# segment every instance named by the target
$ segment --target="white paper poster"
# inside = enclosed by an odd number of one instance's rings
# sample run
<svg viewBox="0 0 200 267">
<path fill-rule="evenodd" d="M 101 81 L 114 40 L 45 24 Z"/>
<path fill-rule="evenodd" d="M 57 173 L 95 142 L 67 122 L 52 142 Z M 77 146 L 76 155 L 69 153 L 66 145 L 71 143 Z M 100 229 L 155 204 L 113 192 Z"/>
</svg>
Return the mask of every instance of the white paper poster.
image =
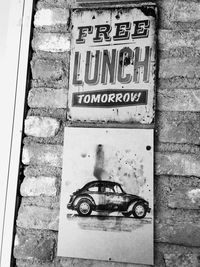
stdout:
<svg viewBox="0 0 200 267">
<path fill-rule="evenodd" d="M 58 256 L 113 261 L 146 264 L 153 264 L 153 129 L 147 129 L 80 128 L 67 127 L 65 130 L 63 167 L 61 193 L 60 220 L 59 226 L 58 249 Z"/>
</svg>

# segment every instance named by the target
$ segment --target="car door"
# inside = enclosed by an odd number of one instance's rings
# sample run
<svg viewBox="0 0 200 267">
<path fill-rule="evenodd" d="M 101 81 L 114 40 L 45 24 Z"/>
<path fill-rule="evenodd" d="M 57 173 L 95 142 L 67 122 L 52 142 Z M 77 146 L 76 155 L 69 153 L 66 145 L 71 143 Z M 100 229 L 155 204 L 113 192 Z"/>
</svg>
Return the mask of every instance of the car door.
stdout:
<svg viewBox="0 0 200 267">
<path fill-rule="evenodd" d="M 100 204 L 100 199 L 99 190 L 99 186 L 98 184 L 94 184 L 92 185 L 87 189 L 87 193 L 94 201 L 96 206 L 98 207 Z"/>
<path fill-rule="evenodd" d="M 120 193 L 116 192 L 115 191 L 113 185 L 107 185 L 105 188 L 105 204 L 107 209 L 110 210 L 114 211 L 116 210 L 120 210 L 123 203 L 123 198 Z"/>
<path fill-rule="evenodd" d="M 126 198 L 125 194 L 121 191 L 121 188 L 117 185 L 116 184 L 113 188 L 114 193 L 113 194 L 113 203 L 118 206 L 119 211 L 120 210 L 124 210 L 126 206 Z"/>
<path fill-rule="evenodd" d="M 99 190 L 100 188 L 99 195 L 99 210 L 106 211 L 108 210 L 106 204 L 106 198 L 105 185 L 102 185 L 101 183 Z"/>
</svg>

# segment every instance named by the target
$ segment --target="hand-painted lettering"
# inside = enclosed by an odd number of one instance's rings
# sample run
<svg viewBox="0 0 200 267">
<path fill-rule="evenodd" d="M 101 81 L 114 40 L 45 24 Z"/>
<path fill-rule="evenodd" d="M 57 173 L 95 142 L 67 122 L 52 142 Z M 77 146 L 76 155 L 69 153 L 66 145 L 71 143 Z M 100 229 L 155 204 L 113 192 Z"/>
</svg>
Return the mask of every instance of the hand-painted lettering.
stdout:
<svg viewBox="0 0 200 267">
<path fill-rule="evenodd" d="M 124 70 L 126 65 L 130 64 L 130 63 L 133 59 L 133 52 L 130 48 L 126 47 L 122 49 L 121 49 L 119 53 L 118 71 L 118 81 L 121 83 L 130 83 L 131 79 L 132 79 L 132 75 L 130 73 L 125 75 L 125 71 Z"/>
<path fill-rule="evenodd" d="M 74 66 L 73 70 L 72 81 L 73 85 L 77 86 L 81 86 L 85 83 L 89 85 L 96 85 L 100 83 L 104 85 L 107 84 L 115 84 L 117 80 L 117 82 L 124 84 L 145 82 L 145 83 L 149 82 L 149 79 L 151 64 L 150 65 L 151 50 L 149 46 L 146 46 L 144 49 L 137 47 L 133 50 L 128 47 L 125 47 L 118 51 L 115 48 L 110 51 L 106 49 L 99 51 L 101 50 L 91 51 L 86 51 L 86 55 L 82 55 L 77 51 L 75 52 L 74 61 Z M 85 57 L 84 60 L 80 57 Z"/>
<path fill-rule="evenodd" d="M 85 43 L 85 39 L 82 38 L 87 36 L 87 31 L 90 35 L 93 31 L 93 27 L 91 26 L 81 26 L 79 27 L 78 28 L 79 32 L 79 36 L 77 40 L 76 38 L 76 43 L 79 44 L 83 44 Z"/>
<path fill-rule="evenodd" d="M 86 56 L 85 73 L 85 83 L 94 85 L 98 83 L 99 76 L 100 54 L 100 50 L 97 50 L 95 56 L 92 57 L 92 55 L 91 51 L 87 51 Z M 92 75 L 92 70 L 93 62 L 92 58 L 93 59 L 95 60 L 94 65 L 93 77 L 91 77 Z"/>
<path fill-rule="evenodd" d="M 103 40 L 103 36 L 105 41 L 109 41 L 111 40 L 111 36 L 110 38 L 109 34 L 111 31 L 111 26 L 108 24 L 105 24 L 101 25 L 95 25 L 96 32 L 96 36 L 93 39 L 94 42 L 102 42 Z"/>
<path fill-rule="evenodd" d="M 132 39 L 143 38 L 147 38 L 149 34 L 150 22 L 149 20 L 140 20 L 142 21 L 125 22 L 115 23 L 115 26 L 113 30 L 110 24 L 100 24 L 92 26 L 91 25 L 85 26 L 81 26 L 77 27 L 78 37 L 76 40 L 77 45 L 78 44 L 84 44 L 87 38 L 88 34 L 92 35 L 93 42 L 96 43 L 102 42 L 119 41 Z"/>
<path fill-rule="evenodd" d="M 131 35 L 132 39 L 140 38 L 144 38 L 148 37 L 150 24 L 149 20 L 144 20 L 142 21 L 135 21 L 134 24 L 135 28 L 134 29 L 134 33 Z"/>
<path fill-rule="evenodd" d="M 115 83 L 116 67 L 115 69 L 116 59 L 117 54 L 116 49 L 112 49 L 112 52 L 110 57 L 110 52 L 108 50 L 104 50 L 103 53 L 102 71 L 101 82 L 103 84 L 107 84 L 108 80 L 108 72 L 110 78 L 109 83 Z"/>
<path fill-rule="evenodd" d="M 113 39 L 114 41 L 123 40 L 128 40 L 130 38 L 130 34 L 131 24 L 130 22 L 125 22 L 123 23 L 117 23 L 115 24 L 116 28 L 116 33 L 114 37 L 113 35 Z"/>
<path fill-rule="evenodd" d="M 72 100 L 73 106 L 82 107 L 106 107 L 124 106 L 131 105 L 145 105 L 147 102 L 147 90 L 105 90 L 101 91 L 92 91 L 94 92 L 89 91 L 80 93 L 73 93 L 73 98 Z"/>
</svg>

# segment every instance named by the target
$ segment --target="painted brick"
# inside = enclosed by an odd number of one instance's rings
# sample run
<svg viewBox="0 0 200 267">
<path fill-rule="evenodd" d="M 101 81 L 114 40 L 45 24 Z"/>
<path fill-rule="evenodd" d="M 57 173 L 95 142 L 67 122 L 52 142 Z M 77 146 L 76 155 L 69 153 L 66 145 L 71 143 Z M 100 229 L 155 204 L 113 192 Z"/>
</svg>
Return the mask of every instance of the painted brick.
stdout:
<svg viewBox="0 0 200 267">
<path fill-rule="evenodd" d="M 34 50 L 38 51 L 53 52 L 66 52 L 70 50 L 70 43 L 69 34 L 55 33 L 36 33 L 32 42 L 33 51 Z"/>
<path fill-rule="evenodd" d="M 135 264 L 121 263 L 105 261 L 88 260 L 82 259 L 76 259 L 64 258 L 59 261 L 60 265 L 59 267 L 67 267 L 65 266 L 74 267 L 110 267 L 151 267 L 150 265 L 146 265 L 140 264 L 142 265 Z M 58 262 L 56 261 L 55 261 L 56 263 Z"/>
<path fill-rule="evenodd" d="M 199 265 L 199 261 L 200 249 L 198 248 L 181 246 L 177 245 L 160 243 L 156 243 L 158 244 L 155 244 L 155 252 L 158 250 L 163 254 L 165 263 L 164 267 L 190 267 L 188 266 L 194 267 L 198 267 Z"/>
<path fill-rule="evenodd" d="M 37 8 L 39 9 L 43 8 L 47 8 L 51 7 L 52 8 L 58 7 L 59 8 L 68 8 L 77 1 L 75 0 L 66 0 L 68 1 L 64 0 L 39 0 L 37 3 Z"/>
<path fill-rule="evenodd" d="M 166 142 L 188 144 L 194 144 L 199 145 L 200 143 L 200 115 L 199 113 L 189 112 L 185 113 L 181 112 L 158 112 L 157 115 L 157 125 L 158 129 L 157 138 L 158 138 L 160 142 Z"/>
<path fill-rule="evenodd" d="M 27 113 L 28 116 L 33 116 L 48 117 L 55 118 L 61 121 L 65 121 L 66 119 L 66 109 L 46 109 L 36 108 L 32 108 L 34 109 L 29 109 Z"/>
<path fill-rule="evenodd" d="M 28 177 L 43 176 L 54 176 L 58 178 L 60 178 L 62 174 L 62 169 L 57 167 L 51 166 L 33 166 L 29 165 L 31 166 L 25 166 L 24 171 L 24 175 Z"/>
<path fill-rule="evenodd" d="M 162 78 L 158 79 L 158 85 L 157 85 L 159 89 L 195 89 L 195 88 L 199 89 L 200 87 L 200 78 L 196 77 L 198 78 L 177 77 L 172 77 L 174 78 Z"/>
<path fill-rule="evenodd" d="M 191 48 L 199 50 L 200 48 L 200 31 L 198 30 L 173 30 L 160 30 L 158 35 L 159 41 L 159 49 L 161 49 L 165 50 L 178 48 L 183 47 L 191 47 Z"/>
<path fill-rule="evenodd" d="M 171 267 L 182 266 L 187 267 L 191 266 L 198 267 L 200 266 L 199 263 L 199 256 L 198 254 L 190 253 L 185 254 L 185 253 L 180 254 L 174 253 L 165 253 L 165 266 L 167 267 Z"/>
<path fill-rule="evenodd" d="M 159 25 L 163 28 L 172 28 L 177 25 L 173 25 L 174 22 L 192 22 L 194 23 L 199 20 L 199 6 L 198 2 L 192 1 L 176 0 L 178 1 L 170 0 L 167 1 L 159 0 L 157 2 L 159 9 L 159 17 L 160 21 Z M 71 5 L 76 6 L 75 4 L 76 0 L 40 0 L 37 4 L 38 9 L 42 9 L 43 8 L 47 9 L 52 8 L 69 8 Z"/>
<path fill-rule="evenodd" d="M 55 234 L 48 232 L 42 231 L 44 232 L 36 231 L 30 231 L 23 229 L 18 229 L 15 238 L 14 250 L 14 254 L 15 258 L 20 259 L 38 259 L 42 261 L 52 261 L 54 255 L 55 239 Z"/>
<path fill-rule="evenodd" d="M 183 213 L 181 219 L 183 221 L 185 221 L 184 215 L 190 218 L 195 217 L 194 215 L 199 209 L 199 195 L 200 181 L 198 177 L 194 177 L 172 176 L 161 175 L 155 177 L 155 187 L 154 194 L 155 198 L 156 211 L 158 214 L 164 210 L 168 209 L 177 211 L 179 209 Z M 180 217 L 180 213 L 177 216 Z M 175 214 L 174 216 L 176 218 L 177 218 Z"/>
<path fill-rule="evenodd" d="M 56 80 L 52 79 L 40 80 L 42 79 L 36 79 L 32 80 L 32 84 L 31 82 L 32 88 L 41 88 L 42 88 L 42 87 L 55 89 L 59 89 L 68 88 L 68 76 L 66 76 L 61 79 Z"/>
<path fill-rule="evenodd" d="M 200 202 L 200 188 L 192 188 L 186 187 L 188 188 L 181 188 L 173 190 L 171 194 L 169 196 L 168 202 L 168 206 L 171 208 L 176 208 L 191 209 L 195 209 L 199 210 Z"/>
<path fill-rule="evenodd" d="M 44 207 L 32 206 L 21 206 L 18 212 L 17 225 L 19 227 L 25 228 L 28 229 L 41 229 L 54 230 L 58 231 L 59 210 L 60 209 L 49 209 Z"/>
<path fill-rule="evenodd" d="M 42 262 L 34 259 L 30 260 L 17 259 L 16 262 L 16 267 L 31 267 L 29 266 L 34 267 L 55 267 L 55 264 L 53 263 L 55 262 Z M 58 265 L 56 265 L 57 267 L 61 267 Z"/>
<path fill-rule="evenodd" d="M 23 139 L 23 141 L 24 145 L 28 145 L 34 143 L 32 142 L 36 142 L 40 144 L 44 144 L 59 145 L 63 145 L 64 143 L 64 137 L 63 139 L 64 133 L 64 127 L 61 127 L 63 128 L 59 131 L 57 135 L 53 137 L 41 138 L 42 137 L 37 138 L 32 136 L 28 136 Z"/>
<path fill-rule="evenodd" d="M 183 77 L 192 78 L 196 77 L 200 77 L 200 60 L 197 58 L 167 58 L 165 59 L 161 59 L 159 65 L 159 77 L 162 78 L 170 78 L 178 76 Z"/>
<path fill-rule="evenodd" d="M 165 265 L 164 256 L 159 250 L 155 250 L 154 257 L 154 266 L 157 267 L 166 267 Z"/>
<path fill-rule="evenodd" d="M 194 22 L 199 20 L 200 9 L 200 5 L 199 2 L 191 1 L 180 1 L 180 0 L 176 2 L 173 13 L 173 21 L 188 22 Z"/>
<path fill-rule="evenodd" d="M 200 247 L 200 241 L 199 237 L 200 233 L 200 227 L 198 223 L 194 223 L 190 222 L 186 223 L 185 222 L 181 222 L 174 224 L 170 224 L 169 221 L 163 221 L 162 223 L 156 224 L 155 225 L 155 241 L 158 242 L 164 242 L 172 244 L 183 245 L 193 247 Z"/>
<path fill-rule="evenodd" d="M 173 90 L 167 89 L 165 90 L 159 90 L 157 96 L 157 106 L 158 110 L 165 111 L 194 111 L 199 112 L 200 110 L 200 90 L 187 90 L 181 89 Z"/>
<path fill-rule="evenodd" d="M 41 196 L 27 197 L 29 196 L 23 197 L 22 197 L 21 201 L 21 205 L 26 206 L 31 206 L 31 205 L 40 207 L 44 207 L 52 209 L 59 209 L 60 205 L 60 196 L 51 196 L 39 195 Z"/>
<path fill-rule="evenodd" d="M 31 65 L 32 69 L 32 73 L 33 79 L 49 80 L 48 79 L 58 80 L 62 79 L 65 75 L 64 71 L 63 64 L 62 62 L 58 60 L 48 59 L 35 59 L 37 60 L 32 60 Z"/>
<path fill-rule="evenodd" d="M 24 130 L 26 135 L 29 135 L 37 137 L 48 137 L 55 136 L 58 131 L 60 127 L 60 123 L 59 120 L 53 118 L 47 117 L 28 116 L 27 117 L 25 121 L 25 128 Z"/>
<path fill-rule="evenodd" d="M 63 24 L 67 24 L 69 19 L 69 10 L 67 9 L 60 8 L 56 8 L 46 9 L 44 8 L 37 11 L 34 18 L 34 25 L 37 29 L 37 27 L 47 26 L 51 26 Z"/>
<path fill-rule="evenodd" d="M 152 265 L 146 265 L 130 264 L 126 264 L 114 262 L 90 260 L 82 259 L 68 258 L 64 258 L 58 257 L 60 258 L 55 258 L 55 259 L 52 263 L 50 262 L 46 263 L 42 263 L 35 260 L 17 260 L 17 267 L 63 267 L 152 267 Z M 165 267 L 160 265 L 159 265 L 155 265 L 155 267 Z"/>
<path fill-rule="evenodd" d="M 192 266 L 199 267 L 199 258 L 200 252 L 198 248 L 191 248 L 169 244 L 157 243 L 155 246 L 155 260 L 154 267 L 181 267 L 179 266 L 186 267 Z M 56 267 L 96 267 L 151 267 L 148 265 L 126 264 L 114 262 L 109 262 L 90 260 L 81 259 L 67 258 L 56 258 L 51 262 L 46 263 L 31 259 L 27 260 L 18 259 L 15 264 L 19 267 Z"/>
<path fill-rule="evenodd" d="M 160 143 L 160 142 L 155 144 L 155 151 L 160 152 L 175 153 L 192 154 L 199 154 L 200 152 L 200 147 L 196 145 L 187 144 L 183 144 L 179 143 L 180 144 L 172 143 Z"/>
<path fill-rule="evenodd" d="M 159 10 L 159 26 L 160 28 L 169 29 L 184 29 L 199 28 L 199 8 L 199 3 L 194 1 L 180 0 L 167 0 L 169 1 L 158 0 L 157 2 Z"/>
<path fill-rule="evenodd" d="M 62 89 L 56 90 L 58 89 L 40 88 L 34 88 L 29 91 L 28 102 L 29 107 L 36 108 L 66 108 L 67 106 L 67 91 L 66 89 Z"/>
<path fill-rule="evenodd" d="M 165 29 L 172 28 L 171 23 L 171 19 L 173 12 L 175 4 L 175 1 L 173 0 L 164 1 L 162 0 L 158 0 L 159 16 L 159 27 Z"/>
<path fill-rule="evenodd" d="M 163 153 L 157 152 L 155 153 L 156 159 L 156 174 L 159 175 L 163 174 L 170 175 L 195 176 L 200 177 L 200 159 L 199 155 L 191 154 L 171 153 Z"/>
<path fill-rule="evenodd" d="M 22 196 L 38 196 L 42 195 L 51 196 L 55 196 L 57 191 L 56 186 L 56 177 L 46 177 L 42 176 L 40 177 L 25 177 L 21 185 L 20 190 Z"/>
<path fill-rule="evenodd" d="M 199 210 L 193 210 L 173 209 L 162 207 L 156 208 L 161 204 L 156 202 L 155 211 L 155 242 L 161 242 L 171 244 L 179 245 L 189 247 L 200 247 L 200 242 L 199 235 L 200 231 L 199 218 Z"/>
<path fill-rule="evenodd" d="M 22 161 L 24 165 L 34 164 L 39 165 L 44 164 L 56 167 L 62 167 L 62 157 L 63 147 L 59 145 L 44 145 L 36 144 L 37 143 L 24 146 L 23 148 Z"/>
</svg>

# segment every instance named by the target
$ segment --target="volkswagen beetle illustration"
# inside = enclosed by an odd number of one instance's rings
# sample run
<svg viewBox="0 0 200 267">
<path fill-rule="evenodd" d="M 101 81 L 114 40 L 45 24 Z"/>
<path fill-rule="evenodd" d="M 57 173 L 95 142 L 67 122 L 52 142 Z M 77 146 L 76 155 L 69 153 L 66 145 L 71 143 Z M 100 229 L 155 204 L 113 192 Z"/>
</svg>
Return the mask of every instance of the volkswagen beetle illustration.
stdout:
<svg viewBox="0 0 200 267">
<path fill-rule="evenodd" d="M 122 213 L 126 218 L 132 215 L 136 218 L 141 219 L 145 217 L 147 213 L 149 213 L 151 209 L 150 209 L 148 201 L 136 195 L 129 194 L 124 191 L 119 183 L 115 182 L 102 180 L 92 181 L 86 184 L 80 189 L 76 191 L 70 196 L 70 200 L 66 208 L 77 211 L 80 216 L 88 216 L 94 211 L 100 212 L 101 211 L 113 212 L 117 211 Z"/>
</svg>

